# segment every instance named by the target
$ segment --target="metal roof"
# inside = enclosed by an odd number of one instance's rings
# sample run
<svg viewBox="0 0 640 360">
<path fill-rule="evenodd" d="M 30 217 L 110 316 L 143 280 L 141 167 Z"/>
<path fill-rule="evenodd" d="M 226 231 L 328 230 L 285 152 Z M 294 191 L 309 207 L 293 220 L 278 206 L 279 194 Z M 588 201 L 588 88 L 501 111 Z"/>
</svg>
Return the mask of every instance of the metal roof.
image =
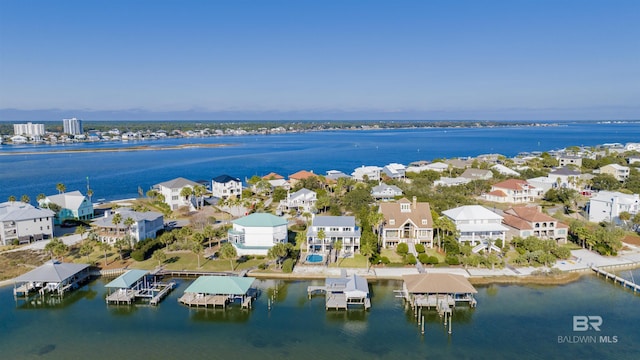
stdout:
<svg viewBox="0 0 640 360">
<path fill-rule="evenodd" d="M 143 277 L 149 273 L 147 270 L 142 270 L 132 269 L 119 276 L 104 286 L 107 288 L 129 288 L 137 282 Z"/>
<path fill-rule="evenodd" d="M 442 273 L 434 274 L 417 274 L 403 275 L 403 280 L 408 292 L 416 294 L 446 294 L 477 293 L 477 291 L 464 276 L 460 275 Z"/>
<path fill-rule="evenodd" d="M 232 223 L 238 225 L 246 227 L 274 227 L 278 226 L 287 225 L 288 223 L 286 219 L 267 213 L 255 213 L 232 221 Z"/>
<path fill-rule="evenodd" d="M 193 293 L 217 295 L 245 295 L 251 287 L 256 278 L 250 277 L 222 276 L 201 276 L 185 289 L 184 293 Z"/>
<path fill-rule="evenodd" d="M 201 185 L 197 183 L 188 179 L 182 177 L 178 177 L 178 178 L 157 184 L 155 185 L 157 186 L 161 186 L 173 189 L 182 188 L 186 186 L 189 186 L 194 187 L 199 185 Z"/>
<path fill-rule="evenodd" d="M 51 260 L 39 267 L 15 278 L 14 282 L 61 282 L 79 273 L 89 267 L 89 264 L 61 263 L 57 261 Z"/>
<path fill-rule="evenodd" d="M 325 227 L 329 226 L 344 227 L 355 227 L 355 216 L 315 216 L 312 221 L 312 226 L 317 227 Z"/>
</svg>

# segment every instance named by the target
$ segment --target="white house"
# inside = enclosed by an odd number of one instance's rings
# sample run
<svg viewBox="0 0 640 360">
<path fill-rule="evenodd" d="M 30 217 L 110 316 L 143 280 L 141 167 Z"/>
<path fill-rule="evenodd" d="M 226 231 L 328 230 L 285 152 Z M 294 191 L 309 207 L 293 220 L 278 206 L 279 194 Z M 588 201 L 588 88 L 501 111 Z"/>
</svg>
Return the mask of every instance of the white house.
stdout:
<svg viewBox="0 0 640 360">
<path fill-rule="evenodd" d="M 16 240 L 20 243 L 27 243 L 40 240 L 52 238 L 54 225 L 53 223 L 54 213 L 52 210 L 36 208 L 29 204 L 15 201 L 0 203 L 0 244 L 5 245 L 10 245 Z"/>
<path fill-rule="evenodd" d="M 626 194 L 618 192 L 604 191 L 600 191 L 592 197 L 589 201 L 587 209 L 588 209 L 589 221 L 594 222 L 607 221 L 619 224 L 620 223 L 619 214 L 622 212 L 629 212 L 632 216 L 640 212 L 640 196 L 637 194 Z"/>
<path fill-rule="evenodd" d="M 213 196 L 221 199 L 225 199 L 231 197 L 236 197 L 240 198 L 242 195 L 242 183 L 240 179 L 232 177 L 228 175 L 222 175 L 212 179 L 211 191 Z"/>
<path fill-rule="evenodd" d="M 548 179 L 556 183 L 555 184 L 554 187 L 567 188 L 577 190 L 581 190 L 580 184 L 580 180 L 581 172 L 579 171 L 572 170 L 566 167 L 562 167 L 553 171 L 548 174 Z"/>
<path fill-rule="evenodd" d="M 315 205 L 317 201 L 317 195 L 314 191 L 303 188 L 293 193 L 287 193 L 287 198 L 281 201 L 281 207 L 288 209 L 296 209 L 300 211 L 308 212 L 312 213 L 315 212 Z"/>
<path fill-rule="evenodd" d="M 382 183 L 372 188 L 371 193 L 373 198 L 377 199 L 386 200 L 392 199 L 397 196 L 401 196 L 403 194 L 402 190 L 398 187 L 394 185 L 389 185 Z"/>
<path fill-rule="evenodd" d="M 495 170 L 501 174 L 508 176 L 518 176 L 521 174 L 520 173 L 514 170 L 513 170 L 508 167 L 501 164 L 496 164 L 491 167 L 491 169 Z"/>
<path fill-rule="evenodd" d="M 392 179 L 401 179 L 405 178 L 406 166 L 401 164 L 395 163 L 390 163 L 382 168 L 382 173 L 383 173 L 387 176 Z"/>
<path fill-rule="evenodd" d="M 485 248 L 481 245 L 490 246 L 489 240 L 502 240 L 504 246 L 506 232 L 508 228 L 502 225 L 503 217 L 479 205 L 467 205 L 444 211 L 443 215 L 447 216 L 455 225 L 460 234 L 458 241 L 461 243 L 467 242 L 471 244 L 476 252 Z"/>
<path fill-rule="evenodd" d="M 164 219 L 162 214 L 153 211 L 141 212 L 134 211 L 128 208 L 120 208 L 113 211 L 105 212 L 104 216 L 93 221 L 92 224 L 98 231 L 99 240 L 106 243 L 115 243 L 118 238 L 123 238 L 128 235 L 136 242 L 149 238 L 154 239 L 160 231 L 164 229 Z M 115 214 L 120 214 L 121 222 L 116 225 L 113 221 Z M 125 223 L 129 217 L 135 222 L 129 228 Z"/>
<path fill-rule="evenodd" d="M 436 186 L 446 186 L 444 187 L 456 186 L 466 184 L 470 182 L 471 180 L 465 178 L 459 177 L 455 178 L 445 177 L 441 177 L 441 178 L 435 181 L 433 185 Z"/>
<path fill-rule="evenodd" d="M 168 204 L 172 211 L 184 206 L 188 206 L 191 210 L 195 210 L 194 196 L 187 198 L 180 195 L 183 188 L 188 187 L 192 189 L 201 184 L 178 176 L 178 178 L 157 184 L 153 186 L 154 189 L 164 196 L 164 203 Z"/>
<path fill-rule="evenodd" d="M 307 231 L 307 252 L 322 252 L 327 253 L 334 248 L 337 241 L 340 241 L 342 245 L 342 254 L 353 256 L 355 253 L 359 252 L 361 231 L 356 225 L 354 216 L 315 216 L 312 221 L 311 225 Z"/>
<path fill-rule="evenodd" d="M 488 180 L 492 178 L 493 177 L 493 173 L 489 170 L 472 168 L 468 168 L 458 177 L 465 178 L 471 180 Z"/>
<path fill-rule="evenodd" d="M 438 172 L 443 172 L 448 170 L 449 169 L 449 165 L 442 162 L 433 162 L 435 163 L 428 164 L 424 166 L 425 170 L 430 170 Z"/>
<path fill-rule="evenodd" d="M 269 249 L 274 245 L 278 243 L 286 243 L 288 234 L 287 229 L 287 220 L 281 217 L 266 213 L 255 213 L 232 221 L 233 227 L 228 232 L 228 240 L 236 249 L 238 255 L 267 255 Z"/>
<path fill-rule="evenodd" d="M 369 181 L 379 181 L 381 178 L 381 174 L 382 168 L 377 166 L 363 166 L 356 168 L 352 174 L 352 178 L 358 181 L 364 181 L 365 177 Z"/>
</svg>

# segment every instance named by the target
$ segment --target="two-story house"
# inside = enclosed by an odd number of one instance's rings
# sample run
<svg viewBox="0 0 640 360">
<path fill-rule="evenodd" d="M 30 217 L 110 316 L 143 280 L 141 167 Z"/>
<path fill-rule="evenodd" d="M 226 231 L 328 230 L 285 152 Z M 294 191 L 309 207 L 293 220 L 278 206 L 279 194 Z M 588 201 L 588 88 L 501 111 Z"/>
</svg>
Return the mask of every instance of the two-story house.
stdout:
<svg viewBox="0 0 640 360">
<path fill-rule="evenodd" d="M 381 177 L 382 168 L 377 166 L 364 166 L 357 168 L 353 171 L 351 175 L 354 180 L 358 181 L 380 181 Z"/>
<path fill-rule="evenodd" d="M 538 206 L 517 206 L 504 211 L 503 216 L 503 224 L 510 228 L 506 236 L 509 240 L 516 236 L 523 238 L 533 236 L 544 240 L 551 239 L 555 240 L 558 244 L 566 244 L 567 240 L 569 227 L 550 216 L 541 212 Z"/>
<path fill-rule="evenodd" d="M 400 188 L 394 185 L 389 185 L 382 183 L 378 185 L 373 187 L 371 191 L 371 194 L 374 199 L 381 200 L 388 200 L 392 199 L 397 196 L 402 196 L 403 192 Z"/>
<path fill-rule="evenodd" d="M 51 204 L 54 204 L 61 209 L 56 214 L 54 221 L 55 224 L 61 224 L 66 220 L 70 219 L 77 220 L 89 220 L 93 218 L 94 210 L 93 205 L 86 196 L 77 191 L 72 191 L 70 192 L 47 196 L 39 202 L 40 207 L 45 207 L 52 208 Z"/>
<path fill-rule="evenodd" d="M 433 221 L 429 204 L 425 202 L 418 202 L 415 196 L 411 202 L 404 197 L 396 202 L 386 202 L 380 204 L 379 211 L 382 215 L 384 220 L 380 229 L 383 247 L 394 247 L 401 243 L 419 243 L 429 247 L 433 247 Z"/>
<path fill-rule="evenodd" d="M 14 201 L 8 202 L 0 203 L 0 244 L 5 245 L 10 245 L 16 242 L 20 244 L 52 238 L 54 225 L 53 221 L 55 213 L 48 209 L 42 209 L 36 208 L 29 204 Z"/>
<path fill-rule="evenodd" d="M 154 239 L 160 231 L 164 229 L 164 218 L 161 213 L 150 211 L 142 212 L 138 212 L 128 208 L 119 208 L 114 211 L 107 211 L 103 216 L 92 221 L 92 225 L 97 231 L 98 237 L 101 242 L 108 243 L 114 243 L 120 238 L 128 237 L 136 243 L 142 240 L 149 239 Z M 120 214 L 120 222 L 116 223 L 114 221 L 115 214 Z M 129 221 L 126 219 L 133 219 L 133 225 L 124 224 Z"/>
<path fill-rule="evenodd" d="M 307 229 L 307 252 L 320 252 L 327 253 L 334 248 L 338 240 L 342 245 L 342 254 L 348 256 L 352 256 L 359 251 L 361 231 L 356 225 L 354 216 L 314 216 L 311 226 Z"/>
<path fill-rule="evenodd" d="M 228 240 L 236 249 L 238 255 L 267 255 L 270 248 L 279 243 L 286 243 L 288 238 L 288 232 L 287 227 L 288 223 L 286 219 L 267 213 L 254 213 L 232 221 L 233 227 L 228 232 Z"/>
<path fill-rule="evenodd" d="M 608 174 L 614 177 L 617 181 L 624 182 L 629 176 L 630 172 L 630 168 L 628 167 L 617 164 L 607 164 L 609 165 L 602 166 L 599 170 L 601 174 Z"/>
<path fill-rule="evenodd" d="M 385 165 L 382 169 L 382 173 L 391 179 L 401 179 L 405 178 L 406 172 L 406 166 L 401 164 L 395 163 L 391 163 L 387 165 Z"/>
<path fill-rule="evenodd" d="M 315 205 L 317 201 L 317 195 L 314 191 L 303 188 L 293 193 L 287 193 L 287 198 L 281 201 L 280 207 L 287 210 L 294 209 L 304 212 L 308 212 L 312 213 L 315 212 Z"/>
<path fill-rule="evenodd" d="M 185 178 L 180 177 L 154 185 L 153 187 L 157 192 L 163 196 L 165 202 L 171 210 L 176 210 L 181 207 L 187 207 L 191 210 L 195 210 L 195 198 L 192 196 L 186 197 L 181 195 L 182 190 L 186 187 L 188 187 L 192 190 L 201 184 Z"/>
<path fill-rule="evenodd" d="M 461 243 L 469 243 L 473 246 L 485 243 L 491 240 L 502 240 L 503 246 L 506 238 L 506 233 L 508 229 L 502 223 L 503 217 L 495 213 L 480 205 L 467 205 L 443 211 L 443 215 L 447 217 L 455 224 L 459 234 L 458 241 Z"/>
<path fill-rule="evenodd" d="M 495 184 L 491 186 L 491 191 L 483 196 L 488 201 L 503 203 L 529 203 L 534 201 L 543 195 L 542 191 L 531 185 L 527 181 L 518 179 L 509 179 Z"/>
<path fill-rule="evenodd" d="M 587 205 L 588 218 L 590 222 L 599 222 L 603 221 L 612 222 L 617 224 L 621 223 L 619 216 L 621 212 L 626 212 L 632 215 L 632 216 L 640 212 L 640 195 L 636 194 L 627 194 L 618 192 L 606 191 L 601 191 L 591 197 Z"/>
<path fill-rule="evenodd" d="M 232 177 L 228 175 L 220 175 L 220 176 L 213 178 L 211 184 L 211 191 L 213 196 L 222 199 L 226 199 L 230 197 L 234 197 L 241 198 L 242 194 L 242 181 L 238 178 Z"/>
</svg>

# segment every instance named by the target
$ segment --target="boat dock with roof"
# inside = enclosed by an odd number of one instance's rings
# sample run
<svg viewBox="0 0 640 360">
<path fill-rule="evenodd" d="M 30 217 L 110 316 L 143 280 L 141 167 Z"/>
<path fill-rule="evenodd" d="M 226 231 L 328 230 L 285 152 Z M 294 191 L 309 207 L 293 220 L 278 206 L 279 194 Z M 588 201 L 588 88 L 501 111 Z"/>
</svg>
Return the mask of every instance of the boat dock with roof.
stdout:
<svg viewBox="0 0 640 360">
<path fill-rule="evenodd" d="M 55 260 L 51 260 L 39 267 L 14 279 L 14 297 L 28 297 L 31 292 L 38 292 L 41 296 L 47 294 L 61 296 L 66 292 L 76 289 L 90 278 L 91 275 L 88 264 L 63 263 Z"/>
<path fill-rule="evenodd" d="M 175 287 L 176 283 L 172 282 L 167 283 L 159 281 L 159 277 L 144 270 L 129 270 L 104 286 L 109 289 L 109 293 L 106 298 L 107 304 L 131 304 L 137 300 L 149 300 L 149 304 L 156 305 Z"/>
<path fill-rule="evenodd" d="M 248 277 L 226 276 L 201 276 L 185 289 L 183 296 L 178 299 L 179 302 L 189 306 L 204 307 L 220 307 L 225 308 L 230 303 L 237 301 L 241 303 L 242 308 L 250 309 L 252 306 L 252 302 L 257 296 L 257 289 L 251 288 L 256 278 Z"/>
<path fill-rule="evenodd" d="M 327 310 L 332 309 L 340 310 L 341 309 L 346 310 L 351 307 L 362 307 L 368 310 L 371 306 L 368 284 L 366 279 L 355 274 L 349 276 L 344 275 L 339 278 L 326 278 L 324 286 L 308 286 L 307 291 L 310 299 L 314 293 L 325 293 L 325 306 Z"/>
</svg>

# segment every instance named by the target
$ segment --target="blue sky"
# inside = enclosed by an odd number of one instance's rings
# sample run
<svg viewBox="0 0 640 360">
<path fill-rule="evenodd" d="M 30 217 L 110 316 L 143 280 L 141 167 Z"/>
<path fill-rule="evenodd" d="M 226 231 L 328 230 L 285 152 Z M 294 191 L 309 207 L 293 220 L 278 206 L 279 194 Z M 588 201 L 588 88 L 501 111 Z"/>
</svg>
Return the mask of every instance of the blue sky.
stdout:
<svg viewBox="0 0 640 360">
<path fill-rule="evenodd" d="M 0 120 L 57 120 L 62 116 L 77 116 L 88 120 L 133 119 L 391 119 L 640 119 L 640 1 L 538 0 L 348 1 L 321 0 L 217 1 L 7 1 L 0 1 Z"/>
</svg>

